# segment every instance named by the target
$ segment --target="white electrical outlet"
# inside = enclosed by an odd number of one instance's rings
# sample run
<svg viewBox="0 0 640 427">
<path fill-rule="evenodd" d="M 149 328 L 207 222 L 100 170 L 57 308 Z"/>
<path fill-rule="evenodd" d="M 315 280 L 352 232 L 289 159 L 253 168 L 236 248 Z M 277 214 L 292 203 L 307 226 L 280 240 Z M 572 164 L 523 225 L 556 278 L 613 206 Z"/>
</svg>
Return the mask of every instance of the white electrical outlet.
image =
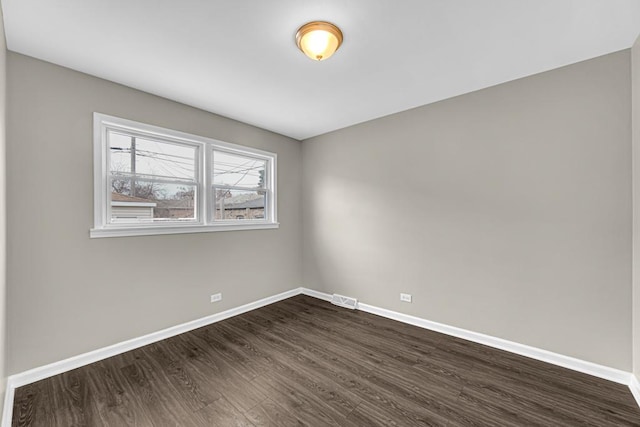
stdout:
<svg viewBox="0 0 640 427">
<path fill-rule="evenodd" d="M 222 300 L 222 293 L 219 293 L 211 295 L 211 303 L 217 302 Z"/>
<path fill-rule="evenodd" d="M 401 293 L 400 296 L 400 300 L 404 302 L 412 302 L 412 295 L 410 294 Z"/>
</svg>

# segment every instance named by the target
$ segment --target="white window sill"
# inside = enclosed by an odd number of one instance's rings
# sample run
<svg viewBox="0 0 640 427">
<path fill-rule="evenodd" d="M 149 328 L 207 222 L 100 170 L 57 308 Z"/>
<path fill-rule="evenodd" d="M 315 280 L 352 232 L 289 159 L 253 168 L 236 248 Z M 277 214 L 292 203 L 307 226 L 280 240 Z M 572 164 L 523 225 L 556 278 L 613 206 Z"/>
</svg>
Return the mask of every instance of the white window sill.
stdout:
<svg viewBox="0 0 640 427">
<path fill-rule="evenodd" d="M 279 223 L 249 223 L 245 224 L 235 223 L 227 224 L 205 225 L 156 226 L 138 227 L 114 227 L 96 228 L 90 229 L 90 238 L 120 237 L 175 234 L 200 233 L 226 231 L 255 230 L 262 229 L 275 229 L 279 228 Z"/>
</svg>

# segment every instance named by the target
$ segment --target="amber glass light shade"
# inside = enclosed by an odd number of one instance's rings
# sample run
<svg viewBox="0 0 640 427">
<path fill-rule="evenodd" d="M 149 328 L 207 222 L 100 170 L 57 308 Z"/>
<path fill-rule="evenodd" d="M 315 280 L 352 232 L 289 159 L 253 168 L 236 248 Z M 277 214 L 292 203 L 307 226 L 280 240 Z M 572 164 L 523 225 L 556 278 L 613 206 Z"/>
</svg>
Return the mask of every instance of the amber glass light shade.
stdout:
<svg viewBox="0 0 640 427">
<path fill-rule="evenodd" d="M 314 21 L 303 25 L 298 31 L 296 35 L 296 44 L 303 53 L 310 58 L 317 61 L 322 61 L 332 56 L 342 43 L 343 37 L 341 30 L 331 23 L 318 21 Z"/>
</svg>

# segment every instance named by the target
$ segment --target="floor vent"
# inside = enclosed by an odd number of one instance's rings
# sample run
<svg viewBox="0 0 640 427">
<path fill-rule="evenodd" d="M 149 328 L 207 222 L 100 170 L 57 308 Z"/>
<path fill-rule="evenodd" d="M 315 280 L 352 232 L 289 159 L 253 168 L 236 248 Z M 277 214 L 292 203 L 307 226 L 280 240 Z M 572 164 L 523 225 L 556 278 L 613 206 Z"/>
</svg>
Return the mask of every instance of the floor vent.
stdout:
<svg viewBox="0 0 640 427">
<path fill-rule="evenodd" d="M 336 294 L 332 295 L 331 303 L 338 306 L 350 309 L 356 309 L 357 305 L 357 299 Z"/>
</svg>

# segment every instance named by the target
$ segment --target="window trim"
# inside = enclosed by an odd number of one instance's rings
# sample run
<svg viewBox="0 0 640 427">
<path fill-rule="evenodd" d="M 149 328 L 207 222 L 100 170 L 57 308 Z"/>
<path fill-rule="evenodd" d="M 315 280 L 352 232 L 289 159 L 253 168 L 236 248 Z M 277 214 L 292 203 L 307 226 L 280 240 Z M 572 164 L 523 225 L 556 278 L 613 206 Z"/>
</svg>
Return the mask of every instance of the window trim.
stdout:
<svg viewBox="0 0 640 427">
<path fill-rule="evenodd" d="M 279 228 L 277 217 L 277 154 L 257 149 L 133 121 L 95 112 L 93 121 L 94 199 L 94 227 L 90 229 L 90 238 L 175 234 L 224 231 L 230 231 Z M 197 204 L 196 221 L 181 223 L 177 221 L 169 221 L 161 223 L 139 224 L 110 223 L 110 194 L 108 185 L 110 177 L 108 140 L 107 133 L 110 130 L 122 131 L 137 136 L 156 139 L 162 142 L 187 144 L 197 147 L 196 172 L 196 183 L 197 193 L 200 200 Z M 266 195 L 265 220 L 214 220 L 215 216 L 212 193 L 212 157 L 214 149 L 234 154 L 266 160 Z"/>
</svg>

